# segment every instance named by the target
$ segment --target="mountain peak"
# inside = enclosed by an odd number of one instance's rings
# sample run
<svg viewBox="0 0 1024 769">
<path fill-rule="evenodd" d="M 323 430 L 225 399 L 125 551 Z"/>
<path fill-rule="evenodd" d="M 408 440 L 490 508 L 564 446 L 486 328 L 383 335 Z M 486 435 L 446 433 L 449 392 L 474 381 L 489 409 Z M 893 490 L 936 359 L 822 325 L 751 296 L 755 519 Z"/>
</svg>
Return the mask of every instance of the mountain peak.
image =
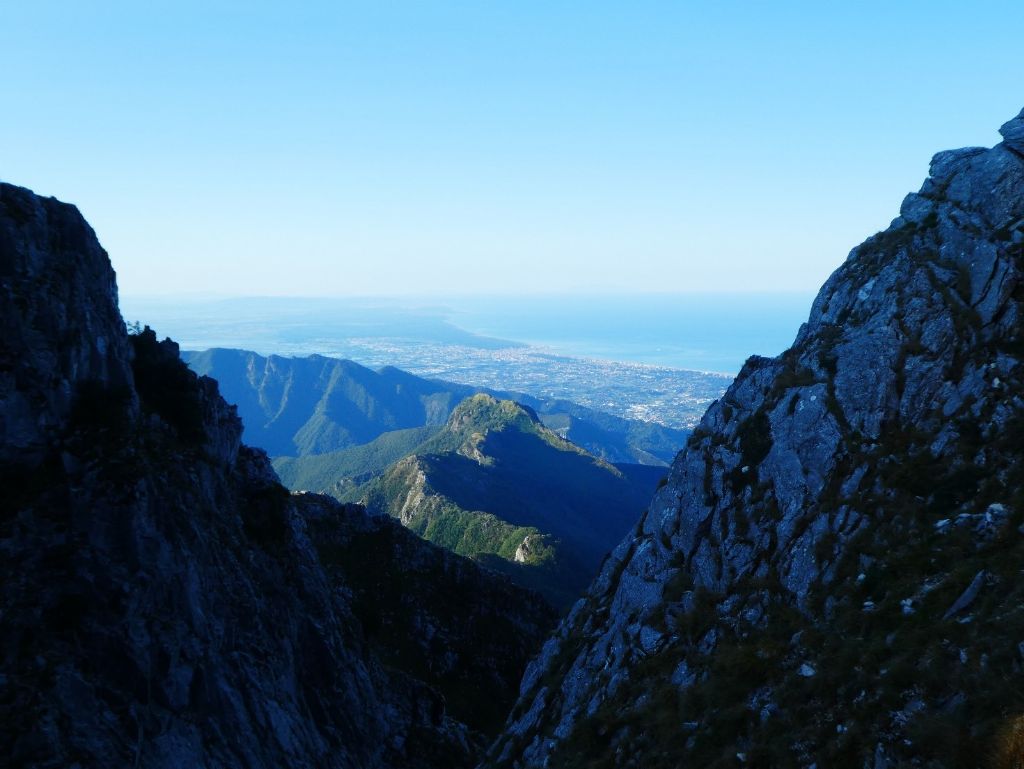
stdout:
<svg viewBox="0 0 1024 769">
<path fill-rule="evenodd" d="M 540 441 L 560 451 L 581 455 L 617 476 L 622 474 L 613 465 L 593 455 L 545 426 L 533 409 L 516 401 L 497 398 L 487 393 L 477 393 L 463 400 L 453 411 L 441 433 L 425 445 L 432 451 L 439 451 L 455 449 L 479 462 L 489 464 L 492 460 L 487 451 L 481 451 L 483 442 L 492 444 L 515 433 Z"/>
<path fill-rule="evenodd" d="M 499 399 L 484 393 L 479 393 L 465 399 L 454 409 L 448 421 L 448 426 L 451 430 L 463 433 L 470 432 L 484 433 L 490 431 L 499 431 L 512 427 L 522 430 L 533 432 L 542 427 L 535 411 L 512 400 Z"/>
</svg>

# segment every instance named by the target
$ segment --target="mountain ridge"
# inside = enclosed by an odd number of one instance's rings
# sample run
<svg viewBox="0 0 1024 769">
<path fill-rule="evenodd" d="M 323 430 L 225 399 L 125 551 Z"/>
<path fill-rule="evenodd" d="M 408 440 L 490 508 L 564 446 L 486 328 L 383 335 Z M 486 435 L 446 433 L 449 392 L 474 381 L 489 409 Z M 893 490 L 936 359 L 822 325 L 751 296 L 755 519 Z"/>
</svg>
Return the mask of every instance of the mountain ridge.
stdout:
<svg viewBox="0 0 1024 769">
<path fill-rule="evenodd" d="M 497 399 L 487 394 L 475 394 L 456 406 L 443 429 L 356 492 L 372 514 L 389 514 L 425 538 L 461 554 L 483 559 L 489 567 L 499 569 L 521 584 L 541 591 L 555 606 L 566 606 L 577 598 L 603 556 L 638 517 L 657 480 L 627 474 L 546 428 L 533 410 L 513 401 Z"/>
<path fill-rule="evenodd" d="M 326 453 L 369 442 L 389 431 L 443 424 L 458 403 L 479 392 L 516 401 L 533 409 L 550 427 L 592 452 L 611 461 L 667 466 L 684 443 L 689 431 L 612 416 L 562 399 L 550 399 L 426 379 L 387 365 L 377 372 L 351 361 L 316 355 L 299 358 L 260 355 L 242 350 L 218 348 L 182 354 L 196 372 L 217 377 L 228 400 L 238 404 L 246 427 L 246 439 L 266 449 L 273 456 L 301 456 Z"/>
</svg>

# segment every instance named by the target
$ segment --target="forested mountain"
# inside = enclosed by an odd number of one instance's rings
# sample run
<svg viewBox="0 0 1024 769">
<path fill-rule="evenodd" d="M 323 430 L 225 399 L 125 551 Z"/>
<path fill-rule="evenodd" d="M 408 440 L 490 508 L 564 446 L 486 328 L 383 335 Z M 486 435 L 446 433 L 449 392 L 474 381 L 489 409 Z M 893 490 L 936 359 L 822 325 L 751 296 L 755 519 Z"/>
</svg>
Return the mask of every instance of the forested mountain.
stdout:
<svg viewBox="0 0 1024 769">
<path fill-rule="evenodd" d="M 593 456 L 545 427 L 533 411 L 515 402 L 478 394 L 460 403 L 442 429 L 355 493 L 371 512 L 392 515 L 423 537 L 461 554 L 479 558 L 526 585 L 537 588 L 558 605 L 566 606 L 576 599 L 593 576 L 602 558 L 640 516 L 659 479 L 665 475 L 663 469 L 634 466 L 627 472 Z"/>
</svg>

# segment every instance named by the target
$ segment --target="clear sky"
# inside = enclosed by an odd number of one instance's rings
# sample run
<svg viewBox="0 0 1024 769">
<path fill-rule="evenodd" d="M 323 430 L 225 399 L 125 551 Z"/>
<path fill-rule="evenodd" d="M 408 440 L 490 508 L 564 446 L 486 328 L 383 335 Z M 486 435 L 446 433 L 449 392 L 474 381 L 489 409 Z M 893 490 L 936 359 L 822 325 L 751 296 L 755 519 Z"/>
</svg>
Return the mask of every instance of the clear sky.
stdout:
<svg viewBox="0 0 1024 769">
<path fill-rule="evenodd" d="M 1023 2 L 559 2 L 188 2 L 32 2 L 0 2 L 0 178 L 78 204 L 112 256 L 123 294 L 194 292 L 297 295 L 691 291 L 815 289 L 862 238 L 888 225 L 906 191 L 918 188 L 937 149 L 998 142 L 997 127 L 1024 107 Z"/>
</svg>

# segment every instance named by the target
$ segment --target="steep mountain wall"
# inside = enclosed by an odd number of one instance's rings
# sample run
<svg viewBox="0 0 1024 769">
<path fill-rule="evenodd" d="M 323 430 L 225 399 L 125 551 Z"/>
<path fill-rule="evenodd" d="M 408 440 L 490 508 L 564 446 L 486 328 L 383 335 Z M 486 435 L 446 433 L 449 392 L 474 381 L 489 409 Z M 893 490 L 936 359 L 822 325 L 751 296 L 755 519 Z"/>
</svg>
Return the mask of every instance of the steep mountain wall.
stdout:
<svg viewBox="0 0 1024 769">
<path fill-rule="evenodd" d="M 0 309 L 5 331 L 0 343 L 0 467 L 4 489 L 0 504 L 0 744 L 11 767 L 100 766 L 171 767 L 445 767 L 474 765 L 483 733 L 489 732 L 552 618 L 540 598 L 467 561 L 423 542 L 396 523 L 315 495 L 292 496 L 278 483 L 265 454 L 240 444 L 241 422 L 210 379 L 197 377 L 179 360 L 175 344 L 148 331 L 129 338 L 118 312 L 113 270 L 95 235 L 73 207 L 0 183 Z"/>
<path fill-rule="evenodd" d="M 776 359 L 751 358 L 726 394 L 709 409 L 644 518 L 619 547 L 523 679 L 520 701 L 489 758 L 492 766 L 802 766 L 973 766 L 1001 754 L 1019 729 L 1024 593 L 1020 569 L 1024 554 L 1024 380 L 1020 361 L 1024 353 L 1024 112 L 1001 128 L 1004 141 L 993 149 L 973 148 L 938 153 L 920 193 L 908 195 L 891 226 L 859 246 L 823 286 L 791 349 Z"/>
</svg>

